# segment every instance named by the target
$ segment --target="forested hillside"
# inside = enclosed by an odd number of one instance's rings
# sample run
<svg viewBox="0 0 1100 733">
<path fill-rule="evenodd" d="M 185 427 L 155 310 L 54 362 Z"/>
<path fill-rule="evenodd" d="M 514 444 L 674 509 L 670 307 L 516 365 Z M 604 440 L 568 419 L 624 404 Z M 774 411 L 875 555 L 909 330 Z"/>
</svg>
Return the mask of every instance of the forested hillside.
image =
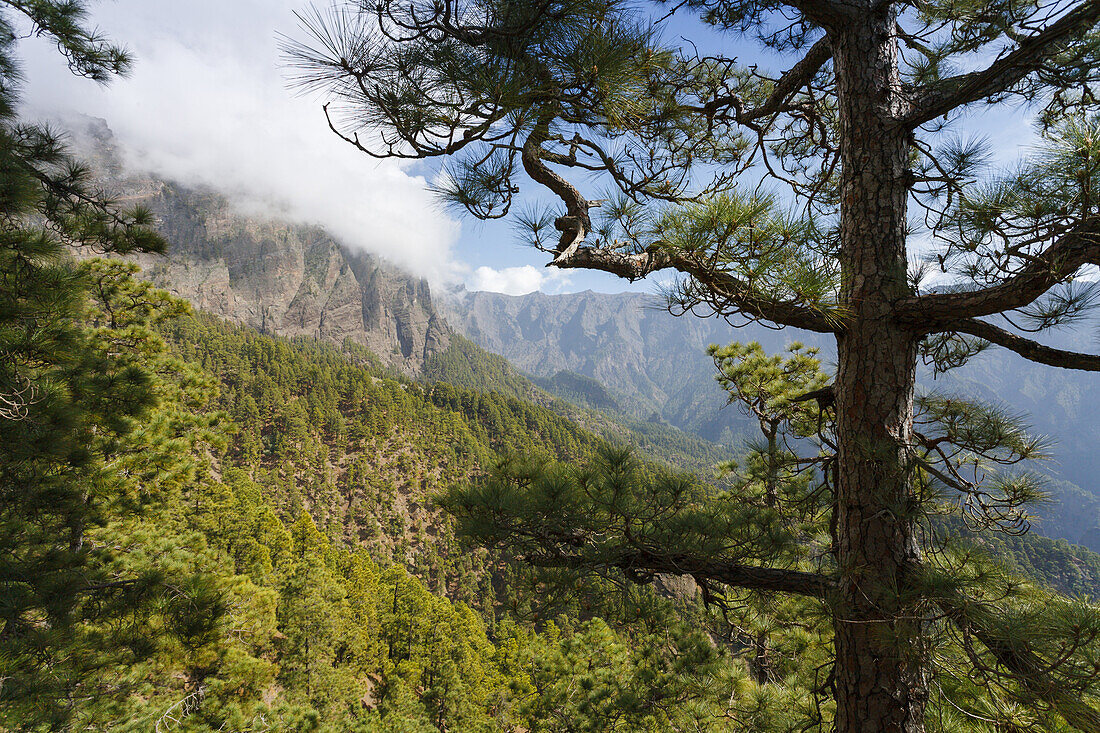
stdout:
<svg viewBox="0 0 1100 733">
<path fill-rule="evenodd" d="M 672 721 L 704 717 L 717 725 L 721 690 L 743 673 L 698 633 L 687 631 L 667 613 L 647 613 L 643 623 L 612 628 L 598 618 L 565 616 L 530 627 L 498 616 L 486 554 L 456 551 L 447 524 L 430 505 L 431 494 L 468 476 L 500 450 L 576 458 L 590 454 L 600 441 L 545 409 L 518 400 L 439 384 L 428 387 L 388 375 L 363 348 L 270 338 L 205 315 L 180 315 L 187 307 L 134 280 L 125 266 L 93 261 L 95 329 L 125 350 L 136 349 L 152 372 L 158 400 L 137 417 L 142 425 L 121 448 L 138 503 L 92 530 L 89 541 L 115 549 L 112 571 L 118 578 L 146 572 L 173 579 L 166 602 L 152 607 L 108 663 L 86 670 L 75 704 L 58 711 L 56 697 L 23 697 L 0 725 L 22 728 L 53 717 L 79 728 L 144 731 L 285 730 L 311 731 L 566 730 L 587 719 L 592 730 L 667 729 Z M 94 636 L 68 642 L 67 654 L 98 654 Z M 116 694 L 82 697 L 96 687 Z"/>
<path fill-rule="evenodd" d="M 546 407 L 501 394 L 441 383 L 422 384 L 393 374 L 362 346 L 276 338 L 196 312 L 135 280 L 124 265 L 93 262 L 96 329 L 137 349 L 156 374 L 158 401 L 140 420 L 151 427 L 129 439 L 130 465 L 140 506 L 93 530 L 91 541 L 118 548 L 112 572 L 124 576 L 147 571 L 175 579 L 173 595 L 142 620 L 141 633 L 116 661 L 95 670 L 90 681 L 124 693 L 87 700 L 68 711 L 76 725 L 115 730 L 542 731 L 700 730 L 744 730 L 727 716 L 761 714 L 768 699 L 735 656 L 741 642 L 714 644 L 725 635 L 720 618 L 702 611 L 687 586 L 667 581 L 686 616 L 651 593 L 632 593 L 615 602 L 583 594 L 560 606 L 544 581 L 525 591 L 523 578 L 486 552 L 457 547 L 448 518 L 433 505 L 433 496 L 477 473 L 503 452 L 582 462 L 603 442 Z M 1022 538 L 997 547 L 1012 566 L 1075 593 L 1100 593 L 1100 556 L 1039 538 Z M 49 711 L 32 706 L 19 713 L 29 718 Z M 791 698 L 792 711 L 810 700 Z"/>
<path fill-rule="evenodd" d="M 496 392 L 480 392 L 444 383 L 425 384 L 401 378 L 381 368 L 373 354 L 349 342 L 342 349 L 310 339 L 280 340 L 200 314 L 173 325 L 166 334 L 180 356 L 218 377 L 221 387 L 215 405 L 229 416 L 234 434 L 225 460 L 245 469 L 273 506 L 289 519 L 306 509 L 324 533 L 345 542 L 370 547 L 378 556 L 415 566 L 442 591 L 444 575 L 454 575 L 439 565 L 441 553 L 456 561 L 461 555 L 449 551 L 441 518 L 430 506 L 430 497 L 443 488 L 468 477 L 501 451 L 578 458 L 591 452 L 600 440 L 545 408 Z"/>
<path fill-rule="evenodd" d="M 426 364 L 422 381 L 429 384 L 442 382 L 480 392 L 494 392 L 542 406 L 606 440 L 633 446 L 648 456 L 676 466 L 708 473 L 728 454 L 729 448 L 678 429 L 655 416 L 648 420 L 639 419 L 621 410 L 598 382 L 565 371 L 551 379 L 527 378 L 503 357 L 485 350 L 458 334 L 453 334 L 447 350 L 433 355 Z"/>
<path fill-rule="evenodd" d="M 216 378 L 221 386 L 212 405 L 228 416 L 232 436 L 223 461 L 248 475 L 248 479 L 284 519 L 293 521 L 304 509 L 324 534 L 342 543 L 366 547 L 379 560 L 406 565 L 438 592 L 476 604 L 486 600 L 487 587 L 477 588 L 476 561 L 454 548 L 445 516 L 433 508 L 432 497 L 482 469 L 502 453 L 580 461 L 604 442 L 601 436 L 576 424 L 588 418 L 593 430 L 602 430 L 676 466 L 697 465 L 705 478 L 713 466 L 731 455 L 670 428 L 636 429 L 539 393 L 502 360 L 475 348 L 462 356 L 466 386 L 409 380 L 386 369 L 370 352 L 350 341 L 340 348 L 308 338 L 276 339 L 199 312 L 170 322 L 163 330 L 174 352 Z M 992 545 L 1026 574 L 1043 578 L 1071 593 L 1100 593 L 1100 555 L 1031 533 L 1023 538 L 1005 538 Z M 529 399 L 475 387 L 488 374 L 488 387 L 512 388 Z"/>
</svg>

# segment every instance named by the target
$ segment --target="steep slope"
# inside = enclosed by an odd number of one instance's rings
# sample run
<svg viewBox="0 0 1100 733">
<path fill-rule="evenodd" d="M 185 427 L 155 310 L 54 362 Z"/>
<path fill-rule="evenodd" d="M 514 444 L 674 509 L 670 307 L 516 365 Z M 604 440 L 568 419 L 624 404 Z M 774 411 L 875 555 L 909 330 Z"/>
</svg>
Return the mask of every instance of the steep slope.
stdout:
<svg viewBox="0 0 1100 733">
<path fill-rule="evenodd" d="M 569 618 L 540 635 L 498 614 L 500 609 L 482 571 L 485 553 L 459 551 L 450 541 L 446 520 L 428 510 L 429 496 L 448 481 L 461 480 L 500 448 L 536 449 L 574 460 L 595 446 L 595 439 L 544 409 L 499 395 L 391 378 L 368 352 L 349 343 L 339 348 L 307 338 L 277 339 L 200 314 L 164 327 L 176 355 L 206 372 L 219 386 L 212 406 L 226 415 L 227 444 L 213 469 L 164 508 L 154 524 L 116 531 L 109 539 L 166 554 L 218 584 L 230 610 L 223 629 L 201 647 L 163 651 L 126 670 L 122 682 L 140 689 L 115 708 L 89 709 L 89 719 L 126 719 L 143 731 L 188 700 L 187 730 L 550 730 L 548 720 L 579 720 L 597 704 L 652 695 L 674 713 L 682 705 L 695 716 L 712 695 L 729 700 L 730 674 L 744 675 L 743 666 L 725 654 L 683 674 L 697 685 L 684 688 L 673 663 L 685 650 L 674 620 L 647 616 L 645 634 L 615 631 L 598 619 L 584 623 Z M 990 549 L 1015 568 L 1070 592 L 1094 595 L 1100 587 L 1100 555 L 1030 535 L 995 543 Z M 614 676 L 593 687 L 592 659 L 601 670 L 614 652 Z M 692 717 L 691 730 L 729 730 Z M 643 718 L 623 730 L 687 729 L 650 727 Z"/>
<path fill-rule="evenodd" d="M 459 334 L 454 334 L 446 350 L 433 355 L 426 365 L 421 380 L 426 383 L 442 382 L 476 391 L 489 391 L 539 405 L 610 442 L 635 446 L 643 456 L 709 476 L 716 464 L 729 458 L 731 449 L 667 424 L 660 420 L 642 420 L 627 414 L 597 381 L 569 372 L 560 372 L 551 379 L 529 378 L 521 373 L 505 358 L 480 348 Z"/>
<path fill-rule="evenodd" d="M 120 452 L 114 466 L 134 479 L 131 509 L 87 529 L 91 544 L 117 549 L 110 566 L 124 587 L 151 593 L 144 577 L 165 578 L 163 597 L 136 623 L 122 625 L 129 642 L 116 661 L 95 665 L 85 694 L 72 696 L 73 729 L 225 731 L 546 731 L 560 729 L 563 720 L 580 730 L 607 730 L 608 710 L 616 711 L 614 730 L 728 732 L 731 695 L 755 706 L 760 695 L 749 681 L 741 644 L 717 645 L 699 630 L 707 618 L 699 607 L 681 609 L 647 594 L 561 608 L 546 582 L 526 586 L 483 551 L 454 547 L 446 517 L 431 508 L 430 495 L 479 471 L 497 451 L 516 450 L 578 461 L 600 443 L 597 438 L 544 408 L 502 395 L 394 377 L 368 350 L 349 341 L 339 347 L 310 338 L 278 339 L 203 313 L 159 320 L 177 308 L 130 286 L 116 288 L 129 271 L 119 267 L 99 292 L 114 301 L 97 327 L 116 330 L 112 343 L 156 364 L 149 374 L 162 397 L 142 421 L 152 429 Z M 1094 596 L 1100 588 L 1100 555 L 1030 536 L 992 544 L 1011 566 L 1066 591 Z M 801 624 L 794 624 L 800 659 L 807 647 Z M 80 644 L 63 647 L 66 654 L 89 655 Z M 20 718 L 7 718 L 0 727 L 23 729 Z M 166 345 L 143 324 L 157 325 Z M 483 371 L 474 359 L 468 372 Z"/>
<path fill-rule="evenodd" d="M 621 413 L 625 410 L 618 400 L 597 380 L 566 370 L 562 370 L 550 377 L 534 377 L 532 381 L 545 390 L 577 405 L 596 410 L 613 413 Z"/>
</svg>

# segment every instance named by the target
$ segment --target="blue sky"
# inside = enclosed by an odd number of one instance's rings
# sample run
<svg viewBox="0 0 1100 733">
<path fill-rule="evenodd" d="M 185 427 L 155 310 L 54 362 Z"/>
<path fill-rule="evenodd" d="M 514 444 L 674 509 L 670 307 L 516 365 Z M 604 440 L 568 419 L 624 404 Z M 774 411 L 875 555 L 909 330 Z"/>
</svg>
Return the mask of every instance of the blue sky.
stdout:
<svg viewBox="0 0 1100 733">
<path fill-rule="evenodd" d="M 431 280 L 436 287 L 464 283 L 468 288 L 517 293 L 540 289 L 551 293 L 591 289 L 615 293 L 629 288 L 624 281 L 604 274 L 543 268 L 546 256 L 518 244 L 507 221 L 480 222 L 440 210 L 424 187 L 435 171 L 427 164 L 376 163 L 335 138 L 326 128 L 317 99 L 296 97 L 287 90 L 278 61 L 277 32 L 296 33 L 293 11 L 304 7 L 302 0 L 115 0 L 94 4 L 93 18 L 106 34 L 131 48 L 137 57 L 133 75 L 104 87 L 70 76 L 54 48 L 40 40 L 24 40 L 27 115 L 38 117 L 83 113 L 107 119 L 133 166 L 187 182 L 208 184 L 226 191 L 246 209 L 322 224 L 349 245 L 378 253 Z M 969 119 L 962 130 L 990 136 L 1002 160 L 1011 161 L 1031 138 L 1025 115 L 1018 110 L 1001 110 Z M 750 47 L 742 47 L 679 15 L 664 24 L 666 40 L 689 36 L 709 52 L 720 51 L 766 68 L 774 64 Z M 653 283 L 639 283 L 633 289 L 653 289 Z"/>
</svg>

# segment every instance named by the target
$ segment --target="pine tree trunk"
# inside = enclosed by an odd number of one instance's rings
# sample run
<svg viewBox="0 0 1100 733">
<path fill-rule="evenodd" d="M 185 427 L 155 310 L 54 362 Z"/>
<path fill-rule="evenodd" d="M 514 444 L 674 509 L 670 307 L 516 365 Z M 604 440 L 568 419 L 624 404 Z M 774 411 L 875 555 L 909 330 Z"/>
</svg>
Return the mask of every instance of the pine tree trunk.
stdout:
<svg viewBox="0 0 1100 733">
<path fill-rule="evenodd" d="M 848 327 L 838 339 L 838 368 L 836 383 L 838 445 L 837 516 L 837 557 L 841 579 L 835 620 L 837 732 L 913 733 L 922 732 L 927 691 L 920 622 L 914 616 L 903 570 L 917 557 L 911 501 L 907 447 L 910 441 L 917 340 L 890 317 L 892 301 L 907 294 L 905 235 L 909 134 L 892 122 L 904 104 L 899 83 L 895 15 L 891 9 L 862 15 L 833 35 L 841 124 L 841 236 L 842 297 L 848 310 Z"/>
<path fill-rule="evenodd" d="M 765 685 L 771 681 L 771 663 L 769 657 L 767 644 L 768 638 L 767 633 L 763 631 L 758 631 L 753 640 L 753 656 L 749 663 L 750 672 L 755 682 L 760 685 Z"/>
</svg>

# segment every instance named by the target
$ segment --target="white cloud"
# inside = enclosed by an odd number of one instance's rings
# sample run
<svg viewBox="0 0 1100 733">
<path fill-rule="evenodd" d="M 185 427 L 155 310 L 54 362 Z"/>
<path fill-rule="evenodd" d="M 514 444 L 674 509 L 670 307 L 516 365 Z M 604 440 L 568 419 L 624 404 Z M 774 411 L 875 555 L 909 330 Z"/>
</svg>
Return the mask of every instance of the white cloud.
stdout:
<svg viewBox="0 0 1100 733">
<path fill-rule="evenodd" d="M 133 165 L 185 182 L 209 184 L 251 207 L 262 206 L 292 220 L 319 223 L 348 245 L 377 253 L 437 283 L 454 281 L 462 270 L 451 251 L 460 231 L 457 223 L 439 211 L 422 178 L 394 161 L 376 162 L 333 136 L 325 124 L 318 99 L 295 98 L 287 89 L 277 62 L 276 31 L 295 32 L 296 24 L 290 11 L 305 4 L 296 0 L 238 0 L 234 2 L 149 0 L 100 6 L 94 20 L 104 31 L 132 48 L 137 59 L 132 76 L 104 87 L 70 76 L 55 49 L 43 42 L 25 43 L 28 110 L 43 115 L 78 112 L 105 118 Z"/>
<path fill-rule="evenodd" d="M 495 269 L 487 266 L 478 267 L 467 280 L 466 286 L 469 290 L 498 292 L 510 295 L 523 295 L 539 290 L 550 292 L 561 292 L 568 286 L 569 275 L 557 269 L 538 268 L 529 265 L 499 269 Z"/>
</svg>

